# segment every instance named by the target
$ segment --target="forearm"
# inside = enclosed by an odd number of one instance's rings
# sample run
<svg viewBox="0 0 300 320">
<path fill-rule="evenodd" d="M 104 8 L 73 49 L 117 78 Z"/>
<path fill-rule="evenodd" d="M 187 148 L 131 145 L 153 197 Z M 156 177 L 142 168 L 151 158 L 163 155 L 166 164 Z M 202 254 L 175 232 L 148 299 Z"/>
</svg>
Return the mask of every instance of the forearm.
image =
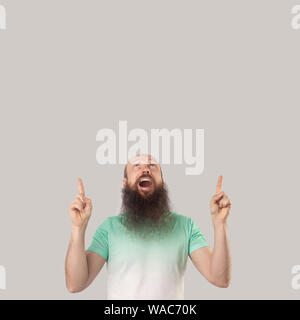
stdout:
<svg viewBox="0 0 300 320">
<path fill-rule="evenodd" d="M 83 290 L 87 281 L 88 277 L 88 267 L 86 255 L 85 250 L 85 240 L 84 242 L 85 235 L 85 231 L 86 227 L 77 227 L 73 226 L 72 229 L 70 241 L 66 259 L 65 269 L 66 275 L 66 284 L 69 291 L 74 292 Z"/>
<path fill-rule="evenodd" d="M 210 269 L 211 276 L 213 281 L 217 285 L 227 287 L 229 284 L 231 276 L 231 257 L 229 245 L 229 241 L 227 223 L 225 222 L 219 223 L 213 219 L 214 231 L 214 248 L 212 254 Z"/>
</svg>

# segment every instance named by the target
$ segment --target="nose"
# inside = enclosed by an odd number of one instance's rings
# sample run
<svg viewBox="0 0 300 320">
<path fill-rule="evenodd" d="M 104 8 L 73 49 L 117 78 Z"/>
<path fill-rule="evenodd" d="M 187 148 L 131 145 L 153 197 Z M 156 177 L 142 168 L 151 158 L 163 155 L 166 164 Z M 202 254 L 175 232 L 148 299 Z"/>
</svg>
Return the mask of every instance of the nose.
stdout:
<svg viewBox="0 0 300 320">
<path fill-rule="evenodd" d="M 150 172 L 150 171 L 147 165 L 143 167 L 143 174 L 149 174 Z"/>
</svg>

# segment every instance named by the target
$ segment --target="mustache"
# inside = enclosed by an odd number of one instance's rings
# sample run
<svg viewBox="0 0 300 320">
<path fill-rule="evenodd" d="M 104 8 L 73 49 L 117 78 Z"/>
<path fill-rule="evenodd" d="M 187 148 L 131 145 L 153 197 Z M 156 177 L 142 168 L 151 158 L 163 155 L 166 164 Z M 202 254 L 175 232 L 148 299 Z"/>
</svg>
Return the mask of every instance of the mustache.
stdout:
<svg viewBox="0 0 300 320">
<path fill-rule="evenodd" d="M 149 179 L 153 180 L 152 176 L 148 174 L 142 174 L 141 176 L 137 178 L 138 181 L 142 179 L 143 178 L 151 178 Z"/>
</svg>

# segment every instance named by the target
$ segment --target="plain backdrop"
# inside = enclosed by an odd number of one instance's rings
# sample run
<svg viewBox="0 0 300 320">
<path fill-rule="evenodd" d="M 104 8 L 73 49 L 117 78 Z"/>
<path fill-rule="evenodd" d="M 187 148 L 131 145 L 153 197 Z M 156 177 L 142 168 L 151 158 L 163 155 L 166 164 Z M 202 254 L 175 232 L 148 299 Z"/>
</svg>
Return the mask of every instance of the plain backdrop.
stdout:
<svg viewBox="0 0 300 320">
<path fill-rule="evenodd" d="M 209 201 L 215 190 L 218 175 L 223 174 L 223 189 L 231 198 L 232 208 L 228 221 L 233 266 L 231 286 L 227 289 L 217 288 L 207 282 L 189 260 L 185 277 L 185 299 L 299 299 L 300 291 L 291 289 L 292 267 L 300 263 L 299 238 L 299 116 L 300 32 L 291 28 L 291 9 L 297 0 L 166 1 L 34 0 L 0 0 L 7 10 L 7 31 L 0 31 L 0 136 L 1 142 L 0 191 L 0 264 L 5 267 L 7 275 L 7 290 L 0 290 L 0 299 L 105 299 L 107 271 L 105 266 L 92 285 L 82 293 L 70 294 L 65 287 L 64 265 L 71 229 L 68 207 L 77 192 L 77 176 L 83 179 L 88 197 L 92 198 L 94 207 L 86 235 L 87 247 L 97 227 L 106 217 L 116 215 L 120 209 L 123 165 L 99 165 L 96 161 L 97 140 L 96 133 L 102 128 L 112 128 L 117 134 L 119 119 L 128 121 L 128 130 L 142 128 L 149 132 L 154 128 L 205 129 L 205 164 L 203 174 L 196 176 L 185 176 L 185 165 L 163 165 L 163 172 L 174 210 L 195 220 L 213 247 L 213 229 L 209 209 Z"/>
</svg>

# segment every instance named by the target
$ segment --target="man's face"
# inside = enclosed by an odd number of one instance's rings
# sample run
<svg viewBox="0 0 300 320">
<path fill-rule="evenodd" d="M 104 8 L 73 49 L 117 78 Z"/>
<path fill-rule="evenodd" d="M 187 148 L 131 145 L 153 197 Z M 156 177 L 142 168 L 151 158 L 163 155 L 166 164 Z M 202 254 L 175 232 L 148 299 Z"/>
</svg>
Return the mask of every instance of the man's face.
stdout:
<svg viewBox="0 0 300 320">
<path fill-rule="evenodd" d="M 131 233 L 144 237 L 164 236 L 172 229 L 174 221 L 173 216 L 171 213 L 167 187 L 162 178 L 161 168 L 156 160 L 149 155 L 139 155 L 128 162 L 126 172 L 128 177 L 123 179 L 122 200 L 121 212 L 122 222 Z"/>
<path fill-rule="evenodd" d="M 154 159 L 149 155 L 139 155 L 130 160 L 127 165 L 127 178 L 128 179 L 124 178 L 123 183 L 124 188 L 127 183 L 129 187 L 133 190 L 138 190 L 140 194 L 144 197 L 151 195 L 157 187 L 161 186 L 163 184 L 161 170 L 160 166 L 155 159 Z"/>
</svg>

